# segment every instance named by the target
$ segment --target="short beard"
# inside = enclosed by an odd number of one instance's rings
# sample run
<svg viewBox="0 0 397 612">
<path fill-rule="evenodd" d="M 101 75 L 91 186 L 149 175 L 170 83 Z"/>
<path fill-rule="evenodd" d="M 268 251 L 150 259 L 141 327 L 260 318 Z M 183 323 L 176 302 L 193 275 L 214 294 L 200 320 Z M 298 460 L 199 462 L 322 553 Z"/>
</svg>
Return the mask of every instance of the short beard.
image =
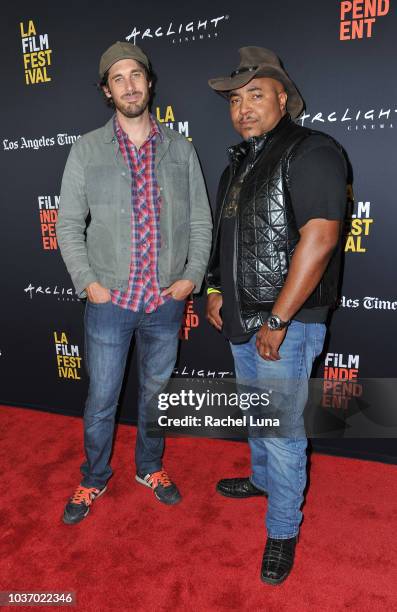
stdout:
<svg viewBox="0 0 397 612">
<path fill-rule="evenodd" d="M 121 114 L 127 118 L 135 118 L 140 116 L 144 113 L 148 106 L 149 102 L 149 96 L 145 96 L 140 103 L 126 103 L 126 104 L 114 102 L 116 108 Z"/>
</svg>

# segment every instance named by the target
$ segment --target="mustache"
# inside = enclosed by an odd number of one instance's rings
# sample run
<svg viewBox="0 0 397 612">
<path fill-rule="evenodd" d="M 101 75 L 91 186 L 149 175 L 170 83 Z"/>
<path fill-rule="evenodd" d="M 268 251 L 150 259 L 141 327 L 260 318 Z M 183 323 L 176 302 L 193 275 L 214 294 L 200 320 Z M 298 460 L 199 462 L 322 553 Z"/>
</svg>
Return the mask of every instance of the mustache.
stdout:
<svg viewBox="0 0 397 612">
<path fill-rule="evenodd" d="M 253 116 L 247 116 L 243 118 L 240 118 L 238 121 L 239 124 L 244 123 L 248 121 L 254 121 L 257 119 Z"/>
</svg>

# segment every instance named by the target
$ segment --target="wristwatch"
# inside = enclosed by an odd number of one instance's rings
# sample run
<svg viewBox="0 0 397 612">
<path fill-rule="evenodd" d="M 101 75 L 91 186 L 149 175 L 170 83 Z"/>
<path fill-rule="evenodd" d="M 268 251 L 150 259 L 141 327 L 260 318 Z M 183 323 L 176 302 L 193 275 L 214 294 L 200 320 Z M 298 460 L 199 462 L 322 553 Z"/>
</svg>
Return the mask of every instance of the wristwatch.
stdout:
<svg viewBox="0 0 397 612">
<path fill-rule="evenodd" d="M 274 331 L 281 330 L 288 326 L 290 324 L 290 320 L 288 321 L 282 321 L 278 315 L 271 313 L 267 320 L 267 324 L 270 330 Z"/>
</svg>

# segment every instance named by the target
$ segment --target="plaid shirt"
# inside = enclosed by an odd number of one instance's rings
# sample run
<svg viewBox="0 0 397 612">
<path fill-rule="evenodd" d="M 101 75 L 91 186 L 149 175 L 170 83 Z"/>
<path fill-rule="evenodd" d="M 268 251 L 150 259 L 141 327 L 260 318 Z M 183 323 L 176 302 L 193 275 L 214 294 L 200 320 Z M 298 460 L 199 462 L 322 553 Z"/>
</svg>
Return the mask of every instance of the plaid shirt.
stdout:
<svg viewBox="0 0 397 612">
<path fill-rule="evenodd" d="M 114 116 L 114 129 L 124 159 L 130 170 L 132 180 L 131 259 L 131 264 L 127 291 L 112 290 L 111 294 L 113 303 L 123 308 L 132 310 L 136 312 L 142 308 L 147 314 L 154 311 L 166 301 L 160 294 L 160 289 L 158 281 L 158 258 L 160 247 L 160 213 L 161 199 L 155 173 L 156 138 L 163 138 L 155 120 L 150 116 L 151 129 L 148 137 L 139 149 L 131 142 Z"/>
</svg>

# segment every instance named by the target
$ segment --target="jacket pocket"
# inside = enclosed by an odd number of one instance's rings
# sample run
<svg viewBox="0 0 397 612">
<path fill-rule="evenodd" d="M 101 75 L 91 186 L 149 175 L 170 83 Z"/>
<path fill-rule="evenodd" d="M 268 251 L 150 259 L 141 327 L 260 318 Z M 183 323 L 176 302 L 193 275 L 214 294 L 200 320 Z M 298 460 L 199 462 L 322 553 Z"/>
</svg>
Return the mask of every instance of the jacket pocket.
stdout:
<svg viewBox="0 0 397 612">
<path fill-rule="evenodd" d="M 163 193 L 168 205 L 171 209 L 172 219 L 172 223 L 174 227 L 189 221 L 189 168 L 187 162 L 163 162 L 161 165 L 161 182 Z"/>
<path fill-rule="evenodd" d="M 116 184 L 114 166 L 104 165 L 96 165 L 86 167 L 86 184 L 88 204 L 91 209 L 100 206 L 111 206 L 118 193 L 118 176 Z"/>
</svg>

